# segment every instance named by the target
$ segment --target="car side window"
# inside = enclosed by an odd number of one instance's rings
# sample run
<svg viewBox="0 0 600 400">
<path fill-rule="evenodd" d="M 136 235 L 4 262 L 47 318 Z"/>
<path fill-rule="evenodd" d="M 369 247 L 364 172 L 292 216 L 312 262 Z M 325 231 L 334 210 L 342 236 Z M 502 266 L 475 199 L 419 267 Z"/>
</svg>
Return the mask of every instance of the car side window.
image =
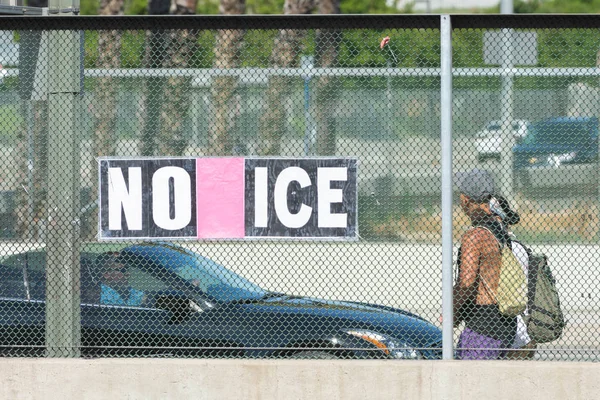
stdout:
<svg viewBox="0 0 600 400">
<path fill-rule="evenodd" d="M 12 265 L 0 265 L 0 297 L 5 298 L 27 299 L 27 295 L 24 278 L 23 269 Z"/>
<path fill-rule="evenodd" d="M 160 291 L 169 290 L 169 286 L 161 280 L 156 278 L 150 274 L 136 267 L 130 267 L 130 282 L 131 286 L 139 290 L 146 292 L 153 292 Z"/>
<path fill-rule="evenodd" d="M 45 297 L 45 257 L 43 252 L 37 251 L 15 254 L 4 259 L 0 274 L 0 296 L 5 297 L 10 297 L 29 300 L 43 300 Z"/>
<path fill-rule="evenodd" d="M 148 305 L 149 297 L 156 293 L 168 291 L 169 287 L 165 283 L 146 272 L 134 266 L 122 266 L 122 267 L 104 271 L 100 281 L 100 292 L 98 298 L 98 303 L 102 305 L 110 305 L 136 307 L 143 307 Z"/>
</svg>

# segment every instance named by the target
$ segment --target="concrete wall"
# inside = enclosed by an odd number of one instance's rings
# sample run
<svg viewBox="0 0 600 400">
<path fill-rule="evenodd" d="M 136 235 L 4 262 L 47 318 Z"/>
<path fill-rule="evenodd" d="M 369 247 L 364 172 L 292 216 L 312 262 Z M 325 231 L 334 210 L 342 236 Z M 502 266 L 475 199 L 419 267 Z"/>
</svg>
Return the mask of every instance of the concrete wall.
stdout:
<svg viewBox="0 0 600 400">
<path fill-rule="evenodd" d="M 404 362 L 396 361 L 366 361 L 256 360 L 244 361 L 240 360 L 102 359 L 89 360 L 77 359 L 4 359 L 0 365 L 0 398 L 5 399 L 224 399 L 308 399 L 312 400 L 325 399 L 511 399 L 543 400 L 558 399 L 598 399 L 600 395 L 600 364 L 589 363 L 537 362 L 493 362 L 427 361 Z"/>
</svg>

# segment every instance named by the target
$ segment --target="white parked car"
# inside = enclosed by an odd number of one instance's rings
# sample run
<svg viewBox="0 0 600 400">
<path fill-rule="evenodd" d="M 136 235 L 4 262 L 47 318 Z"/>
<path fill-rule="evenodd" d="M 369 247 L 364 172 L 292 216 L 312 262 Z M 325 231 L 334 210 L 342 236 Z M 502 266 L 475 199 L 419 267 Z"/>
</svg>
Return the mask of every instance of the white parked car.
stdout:
<svg viewBox="0 0 600 400">
<path fill-rule="evenodd" d="M 486 125 L 484 129 L 476 134 L 476 147 L 477 157 L 479 161 L 483 161 L 487 159 L 499 159 L 501 151 L 501 133 L 502 125 L 501 121 L 495 120 L 497 121 L 491 121 Z M 511 129 L 513 136 L 518 143 L 526 136 L 530 122 L 523 120 L 514 120 L 511 125 Z"/>
</svg>

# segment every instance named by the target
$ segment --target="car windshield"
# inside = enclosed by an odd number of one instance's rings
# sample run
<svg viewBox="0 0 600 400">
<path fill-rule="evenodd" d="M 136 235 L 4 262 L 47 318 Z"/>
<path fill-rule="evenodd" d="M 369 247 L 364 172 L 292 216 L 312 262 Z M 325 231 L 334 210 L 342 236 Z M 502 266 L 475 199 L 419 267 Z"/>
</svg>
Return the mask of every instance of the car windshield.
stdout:
<svg viewBox="0 0 600 400">
<path fill-rule="evenodd" d="M 530 125 L 529 132 L 522 143 L 531 145 L 536 144 L 559 145 L 574 145 L 587 143 L 591 134 L 590 125 L 585 123 L 576 124 L 569 122 L 544 122 Z"/>
<path fill-rule="evenodd" d="M 513 122 L 512 125 L 512 129 L 516 131 L 517 131 L 521 128 L 523 124 L 519 122 Z"/>
<path fill-rule="evenodd" d="M 486 129 L 491 132 L 495 131 L 499 131 L 501 129 L 501 125 L 500 124 L 498 121 L 492 121 L 487 125 Z"/>
<path fill-rule="evenodd" d="M 257 299 L 265 296 L 268 292 L 255 284 L 215 262 L 194 252 L 181 248 L 157 246 L 144 246 L 133 251 L 134 255 L 139 251 L 144 258 L 148 258 L 153 262 L 167 269 L 196 286 L 216 300 L 225 302 Z"/>
</svg>

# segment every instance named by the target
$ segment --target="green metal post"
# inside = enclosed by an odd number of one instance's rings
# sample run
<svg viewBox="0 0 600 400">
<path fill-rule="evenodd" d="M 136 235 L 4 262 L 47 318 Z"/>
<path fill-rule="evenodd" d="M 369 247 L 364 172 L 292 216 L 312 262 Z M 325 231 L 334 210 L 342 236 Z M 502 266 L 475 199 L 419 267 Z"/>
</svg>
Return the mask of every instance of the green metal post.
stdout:
<svg viewBox="0 0 600 400">
<path fill-rule="evenodd" d="M 80 205 L 79 196 L 79 134 L 76 129 L 76 111 L 79 103 L 80 85 L 80 32 L 73 30 L 62 31 L 58 30 L 49 33 L 49 60 L 48 173 L 47 213 L 48 219 L 46 273 L 46 334 L 47 356 L 52 357 L 78 357 L 80 353 L 80 321 L 79 266 L 80 262 L 79 249 L 80 228 L 78 210 Z M 61 0 L 50 0 L 50 18 L 69 18 L 65 16 L 51 16 L 65 10 Z"/>
</svg>

